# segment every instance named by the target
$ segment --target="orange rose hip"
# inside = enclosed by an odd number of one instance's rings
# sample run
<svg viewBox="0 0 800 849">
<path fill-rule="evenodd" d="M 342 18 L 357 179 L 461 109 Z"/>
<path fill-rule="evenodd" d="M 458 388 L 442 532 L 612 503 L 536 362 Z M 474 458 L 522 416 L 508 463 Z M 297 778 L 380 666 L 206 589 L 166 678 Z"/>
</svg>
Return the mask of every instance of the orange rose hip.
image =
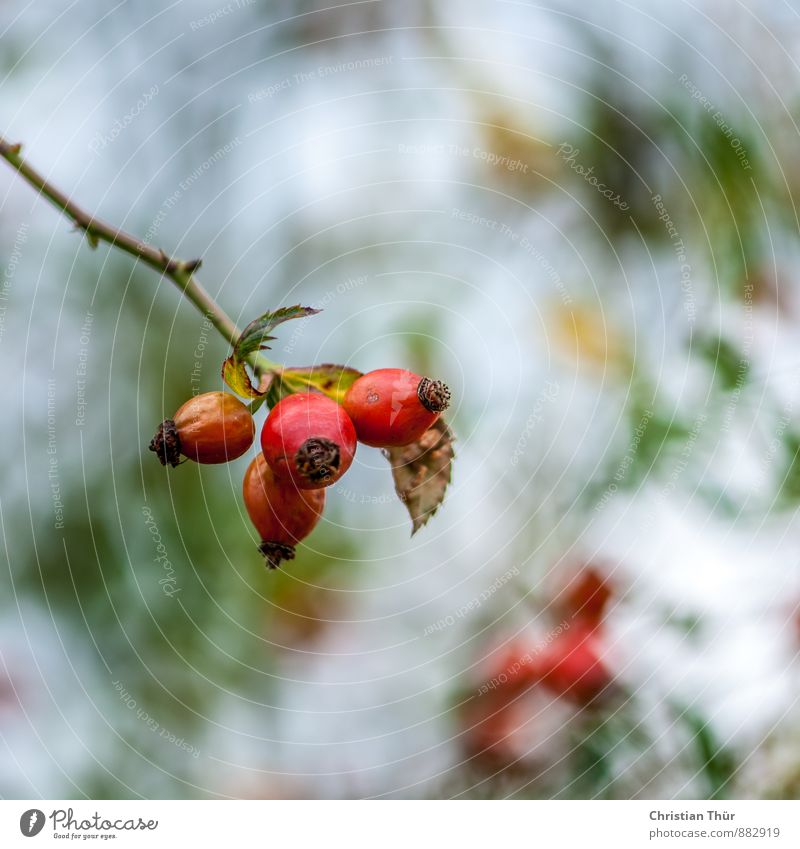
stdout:
<svg viewBox="0 0 800 849">
<path fill-rule="evenodd" d="M 255 425 L 248 407 L 232 394 L 221 392 L 210 392 L 195 396 L 182 405 L 171 419 L 166 419 L 159 427 L 149 447 L 156 454 L 163 465 L 178 466 L 181 454 L 198 463 L 209 464 L 225 463 L 242 456 L 252 444 L 255 434 Z"/>
<path fill-rule="evenodd" d="M 295 545 L 310 534 L 320 519 L 325 503 L 325 489 L 301 490 L 290 480 L 278 479 L 260 452 L 248 467 L 243 480 L 243 496 L 248 515 L 262 539 L 259 549 L 264 556 L 269 568 L 277 568 L 282 561 L 294 559 Z"/>
</svg>

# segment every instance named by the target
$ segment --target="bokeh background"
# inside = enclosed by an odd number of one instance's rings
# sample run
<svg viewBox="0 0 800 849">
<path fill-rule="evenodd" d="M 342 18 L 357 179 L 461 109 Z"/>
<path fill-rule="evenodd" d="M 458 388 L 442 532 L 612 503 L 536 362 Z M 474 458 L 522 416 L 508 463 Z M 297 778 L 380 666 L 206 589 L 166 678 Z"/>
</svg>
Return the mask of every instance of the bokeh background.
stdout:
<svg viewBox="0 0 800 849">
<path fill-rule="evenodd" d="M 550 798 L 793 797 L 800 791 L 800 526 L 800 300 L 797 296 L 799 9 L 785 0 L 484 2 L 260 0 L 92 3 L 2 0 L 0 8 L 0 135 L 24 143 L 29 160 L 88 209 L 180 257 L 205 259 L 200 279 L 241 326 L 270 307 L 299 303 L 325 308 L 314 320 L 280 327 L 273 358 L 295 365 L 337 361 L 363 370 L 397 364 L 444 379 L 453 389 L 457 458 L 445 505 L 414 538 L 380 451 L 361 447 L 353 470 L 330 492 L 324 521 L 281 573 L 265 571 L 239 495 L 247 456 L 227 466 L 162 469 L 146 448 L 156 424 L 194 392 L 218 389 L 226 344 L 169 282 L 106 246 L 95 250 L 3 163 L 0 176 L 0 345 L 3 424 L 0 446 L 0 794 L 4 797 L 139 798 L 409 797 Z M 565 659 L 545 676 L 539 661 L 566 646 Z"/>
</svg>

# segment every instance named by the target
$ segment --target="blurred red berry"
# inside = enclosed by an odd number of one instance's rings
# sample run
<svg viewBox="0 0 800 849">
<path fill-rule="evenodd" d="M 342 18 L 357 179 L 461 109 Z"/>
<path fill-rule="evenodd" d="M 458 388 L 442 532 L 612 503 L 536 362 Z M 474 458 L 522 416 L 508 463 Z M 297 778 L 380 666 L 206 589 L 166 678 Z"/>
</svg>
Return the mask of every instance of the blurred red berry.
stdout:
<svg viewBox="0 0 800 849">
<path fill-rule="evenodd" d="M 541 678 L 541 666 L 538 652 L 535 646 L 520 640 L 515 640 L 492 651 L 486 658 L 483 664 L 483 683 L 480 688 L 481 693 L 500 689 L 517 692 L 525 689 Z"/>
<path fill-rule="evenodd" d="M 461 711 L 460 720 L 462 744 L 468 756 L 488 765 L 498 768 L 506 766 L 519 757 L 519 753 L 517 744 L 520 731 L 525 728 L 530 718 L 530 706 L 524 699 L 514 700 L 510 693 L 502 692 L 472 698 Z"/>
<path fill-rule="evenodd" d="M 583 624 L 597 626 L 602 622 L 613 595 L 613 589 L 608 579 L 596 566 L 588 565 L 578 572 L 567 582 L 555 600 L 555 606 L 570 622 L 573 618 Z"/>
<path fill-rule="evenodd" d="M 586 705 L 601 695 L 611 683 L 611 676 L 603 659 L 604 647 L 602 638 L 597 630 L 589 626 L 576 624 L 556 637 L 553 641 L 540 655 L 542 685 L 555 695 L 565 697 L 581 705 Z"/>
</svg>

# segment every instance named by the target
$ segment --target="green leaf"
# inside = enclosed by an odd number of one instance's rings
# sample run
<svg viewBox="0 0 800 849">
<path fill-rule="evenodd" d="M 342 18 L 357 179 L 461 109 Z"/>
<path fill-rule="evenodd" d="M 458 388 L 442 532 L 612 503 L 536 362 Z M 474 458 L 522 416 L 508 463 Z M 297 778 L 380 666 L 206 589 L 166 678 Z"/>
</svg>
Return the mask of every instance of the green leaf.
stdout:
<svg viewBox="0 0 800 849">
<path fill-rule="evenodd" d="M 444 420 L 440 419 L 416 442 L 406 447 L 385 449 L 384 453 L 391 464 L 397 494 L 408 510 L 412 520 L 412 536 L 435 514 L 443 500 L 451 478 L 454 455 L 453 444 L 454 436 Z"/>
<path fill-rule="evenodd" d="M 689 707 L 679 712 L 679 718 L 682 719 L 692 734 L 692 741 L 695 746 L 701 772 L 707 783 L 707 794 L 709 799 L 725 798 L 726 793 L 730 793 L 730 785 L 737 771 L 736 759 L 730 749 L 717 739 L 709 722 L 697 712 Z"/>
<path fill-rule="evenodd" d="M 742 388 L 749 376 L 749 363 L 746 357 L 733 345 L 721 337 L 717 336 L 700 341 L 698 348 L 699 353 L 714 367 L 714 375 L 723 390 L 730 391 Z"/>
<path fill-rule="evenodd" d="M 234 355 L 239 359 L 244 359 L 252 353 L 269 348 L 265 343 L 272 340 L 276 337 L 269 335 L 271 331 L 280 324 L 291 319 L 304 318 L 317 314 L 321 311 L 310 307 L 294 306 L 281 308 L 275 311 L 265 313 L 247 325 L 241 334 L 234 349 Z"/>
<path fill-rule="evenodd" d="M 222 369 L 222 376 L 226 384 L 235 392 L 242 397 L 253 398 L 259 398 L 262 393 L 253 387 L 248 373 L 246 369 L 244 361 L 235 359 L 235 355 L 232 355 L 224 361 Z"/>
<path fill-rule="evenodd" d="M 346 366 L 331 364 L 322 364 L 317 366 L 290 368 L 284 369 L 280 374 L 281 380 L 290 392 L 305 391 L 309 389 L 314 389 L 326 395 L 339 403 L 343 401 L 345 393 L 362 374 L 357 370 Z"/>
<path fill-rule="evenodd" d="M 778 494 L 781 501 L 786 505 L 796 504 L 800 499 L 800 432 L 788 426 L 782 438 L 783 446 L 787 462 L 781 475 Z"/>
<path fill-rule="evenodd" d="M 240 335 L 230 356 L 223 362 L 222 375 L 225 382 L 241 397 L 258 398 L 265 392 L 253 386 L 246 368 L 246 361 L 253 353 L 270 348 L 266 343 L 276 338 L 269 333 L 282 322 L 297 318 L 305 318 L 318 313 L 317 309 L 296 305 L 265 313 L 247 325 Z"/>
</svg>

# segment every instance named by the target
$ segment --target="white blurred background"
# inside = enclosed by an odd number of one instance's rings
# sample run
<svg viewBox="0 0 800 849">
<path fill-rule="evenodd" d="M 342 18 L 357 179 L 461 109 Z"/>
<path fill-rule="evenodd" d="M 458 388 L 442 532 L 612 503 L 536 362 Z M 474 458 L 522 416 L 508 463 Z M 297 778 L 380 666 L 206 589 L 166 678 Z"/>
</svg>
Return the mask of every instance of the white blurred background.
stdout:
<svg viewBox="0 0 800 849">
<path fill-rule="evenodd" d="M 0 355 L 4 364 L 0 507 L 0 794 L 4 797 L 613 797 L 795 796 L 800 788 L 797 650 L 800 646 L 800 491 L 797 104 L 800 15 L 786 2 L 460 2 L 208 2 L 85 4 L 0 2 L 0 136 L 22 142 L 29 161 L 87 209 L 177 256 L 204 258 L 200 279 L 241 326 L 269 308 L 298 303 L 324 308 L 319 317 L 280 327 L 271 356 L 294 366 L 337 361 L 363 370 L 398 365 L 446 380 L 456 400 L 447 417 L 457 436 L 453 483 L 439 513 L 413 538 L 381 452 L 361 446 L 353 470 L 330 492 L 324 522 L 280 575 L 264 571 L 238 494 L 247 457 L 224 467 L 162 469 L 145 448 L 157 424 L 191 394 L 197 360 L 202 391 L 218 389 L 226 345 L 167 281 L 104 245 L 95 250 L 7 167 L 0 168 Z M 537 681 L 480 697 L 479 686 L 506 667 L 491 664 L 497 645 L 522 654 L 559 624 L 561 589 L 587 568 L 602 576 L 610 596 L 597 632 L 610 692 L 586 699 Z M 143 508 L 151 509 L 180 592 L 168 598 Z"/>
</svg>

